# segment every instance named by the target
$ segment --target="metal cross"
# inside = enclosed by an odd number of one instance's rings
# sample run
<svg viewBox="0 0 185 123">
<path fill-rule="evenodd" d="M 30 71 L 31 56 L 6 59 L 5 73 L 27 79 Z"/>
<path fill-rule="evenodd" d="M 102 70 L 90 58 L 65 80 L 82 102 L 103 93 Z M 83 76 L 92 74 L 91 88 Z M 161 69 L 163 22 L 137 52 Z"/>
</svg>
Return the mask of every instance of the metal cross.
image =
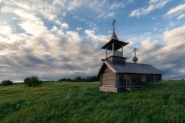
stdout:
<svg viewBox="0 0 185 123">
<path fill-rule="evenodd" d="M 115 32 L 115 24 L 116 20 L 114 19 L 112 23 L 113 28 L 113 32 Z"/>
<path fill-rule="evenodd" d="M 136 51 L 139 49 L 135 48 L 134 48 L 133 52 L 135 53 L 135 57 L 136 55 Z"/>
</svg>

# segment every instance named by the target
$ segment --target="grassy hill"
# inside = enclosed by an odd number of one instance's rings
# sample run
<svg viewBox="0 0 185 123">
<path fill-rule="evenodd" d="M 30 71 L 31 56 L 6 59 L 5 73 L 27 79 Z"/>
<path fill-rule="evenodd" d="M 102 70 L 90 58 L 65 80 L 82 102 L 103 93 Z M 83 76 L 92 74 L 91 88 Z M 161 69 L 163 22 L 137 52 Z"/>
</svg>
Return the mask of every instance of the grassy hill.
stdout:
<svg viewBox="0 0 185 123">
<path fill-rule="evenodd" d="M 161 84 L 151 85 L 138 90 L 130 91 L 125 91 L 118 93 L 111 93 L 99 92 L 99 82 L 79 83 L 46 83 L 39 87 L 30 88 L 23 85 L 16 85 L 5 87 L 0 86 L 0 123 L 40 123 L 52 122 L 53 123 L 64 122 L 71 123 L 81 122 L 79 123 L 88 122 L 93 122 L 91 123 L 102 122 L 112 123 L 137 122 L 147 123 L 152 122 L 160 123 L 173 122 L 179 122 L 177 123 L 185 122 L 185 81 L 165 81 Z"/>
</svg>

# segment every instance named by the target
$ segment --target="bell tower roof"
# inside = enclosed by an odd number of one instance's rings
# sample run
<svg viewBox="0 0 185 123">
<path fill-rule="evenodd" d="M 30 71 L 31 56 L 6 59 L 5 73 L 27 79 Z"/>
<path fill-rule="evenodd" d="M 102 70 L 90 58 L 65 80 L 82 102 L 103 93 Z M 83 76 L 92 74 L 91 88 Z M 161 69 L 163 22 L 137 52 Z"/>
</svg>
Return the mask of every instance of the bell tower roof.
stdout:
<svg viewBox="0 0 185 123">
<path fill-rule="evenodd" d="M 118 40 L 117 36 L 114 30 L 111 38 L 112 41 L 112 39 L 117 40 Z"/>
<path fill-rule="evenodd" d="M 104 49 L 111 50 L 112 48 L 112 44 L 114 43 L 115 44 L 114 49 L 117 50 L 121 48 L 123 45 L 123 47 L 127 45 L 128 43 L 129 45 L 129 43 L 121 41 L 115 40 L 116 39 L 112 39 L 101 48 Z"/>
</svg>

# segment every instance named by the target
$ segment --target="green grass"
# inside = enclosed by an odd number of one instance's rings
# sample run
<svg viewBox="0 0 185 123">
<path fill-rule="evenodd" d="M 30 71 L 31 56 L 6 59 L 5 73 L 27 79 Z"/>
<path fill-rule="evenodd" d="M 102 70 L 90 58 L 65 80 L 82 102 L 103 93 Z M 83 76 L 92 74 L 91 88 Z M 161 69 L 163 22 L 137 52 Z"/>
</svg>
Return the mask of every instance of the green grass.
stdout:
<svg viewBox="0 0 185 123">
<path fill-rule="evenodd" d="M 63 122 L 72 123 L 76 123 L 78 122 L 83 123 L 90 122 L 95 123 L 100 122 L 113 123 L 117 122 L 118 123 L 130 122 L 137 123 L 149 123 L 153 122 L 160 123 L 170 123 L 175 122 L 180 123 L 185 122 L 185 81 L 165 81 L 161 84 L 151 85 L 138 90 L 130 91 L 123 91 L 119 93 L 111 93 L 99 92 L 99 82 L 79 83 L 46 83 L 39 87 L 25 87 L 23 84 L 19 85 L 15 85 L 4 87 L 0 85 L 0 123 L 49 123 L 47 122 L 56 123 L 65 123 Z"/>
</svg>

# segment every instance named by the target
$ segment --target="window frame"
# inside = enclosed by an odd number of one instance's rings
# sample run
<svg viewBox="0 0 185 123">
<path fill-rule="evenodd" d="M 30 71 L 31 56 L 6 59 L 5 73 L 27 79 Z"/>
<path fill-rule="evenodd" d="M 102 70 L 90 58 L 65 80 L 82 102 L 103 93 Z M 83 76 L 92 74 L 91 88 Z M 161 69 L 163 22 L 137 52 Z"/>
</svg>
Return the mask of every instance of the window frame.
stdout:
<svg viewBox="0 0 185 123">
<path fill-rule="evenodd" d="M 157 76 L 154 76 L 154 81 L 157 81 Z"/>
<path fill-rule="evenodd" d="M 146 76 L 142 76 L 142 82 L 146 82 Z"/>
</svg>

